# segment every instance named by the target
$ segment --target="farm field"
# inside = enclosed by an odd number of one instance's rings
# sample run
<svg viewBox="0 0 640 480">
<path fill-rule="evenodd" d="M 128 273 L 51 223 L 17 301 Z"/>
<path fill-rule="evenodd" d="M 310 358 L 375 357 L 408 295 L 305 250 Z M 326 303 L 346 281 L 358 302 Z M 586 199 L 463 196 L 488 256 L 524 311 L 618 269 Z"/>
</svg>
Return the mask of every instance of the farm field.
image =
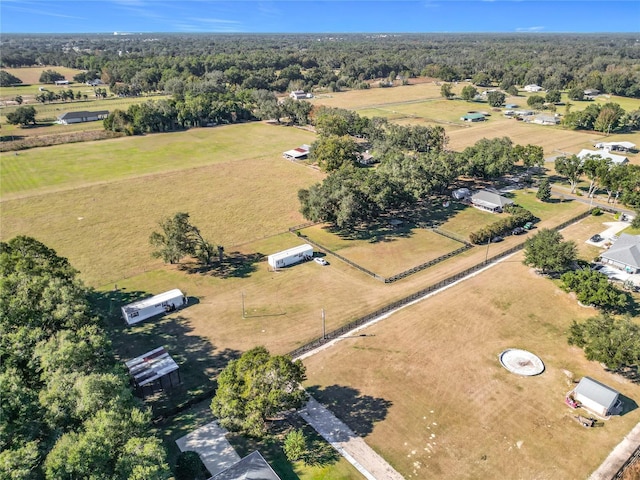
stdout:
<svg viewBox="0 0 640 480">
<path fill-rule="evenodd" d="M 36 148 L 21 152 L 17 156 L 5 155 L 0 163 L 0 175 L 2 179 L 0 194 L 4 200 L 13 196 L 30 196 L 49 191 L 89 186 L 93 184 L 118 181 L 126 178 L 163 172 L 176 172 L 206 165 L 229 163 L 241 160 L 268 158 L 282 164 L 281 152 L 293 145 L 313 141 L 313 134 L 301 129 L 277 127 L 259 123 L 232 125 L 213 128 L 192 129 L 184 132 L 175 132 L 101 141 Z M 282 172 L 270 172 L 266 165 L 257 174 L 282 174 Z M 189 174 L 186 179 L 194 182 L 194 175 Z M 308 171 L 312 169 L 296 169 L 296 171 Z"/>
<path fill-rule="evenodd" d="M 581 350 L 567 345 L 565 333 L 572 320 L 582 320 L 594 314 L 593 310 L 581 308 L 570 295 L 558 289 L 552 281 L 538 276 L 521 264 L 522 254 L 518 254 L 475 277 L 395 314 L 388 319 L 364 330 L 363 335 L 344 339 L 333 347 L 306 359 L 309 390 L 358 433 L 406 478 L 544 478 L 565 479 L 586 478 L 640 418 L 636 403 L 628 402 L 634 409 L 625 415 L 607 420 L 603 428 L 586 430 L 572 419 L 573 412 L 562 402 L 573 381 L 587 374 L 610 385 L 632 399 L 640 399 L 640 387 L 603 370 L 599 364 L 586 361 Z M 505 348 L 525 348 L 540 356 L 547 367 L 544 373 L 535 377 L 518 377 L 503 369 L 496 358 Z"/>
<path fill-rule="evenodd" d="M 539 145 L 543 147 L 546 156 L 556 155 L 562 152 L 576 153 L 585 148 L 593 148 L 593 143 L 599 141 L 630 141 L 640 146 L 640 131 L 629 134 L 619 134 L 606 137 L 598 132 L 590 132 L 566 130 L 560 127 L 552 127 L 523 123 L 503 116 L 501 112 L 494 112 L 487 103 L 469 102 L 461 100 L 444 100 L 440 94 L 440 85 L 431 82 L 390 88 L 376 88 L 333 93 L 329 96 L 321 95 L 312 103 L 354 110 L 364 116 L 382 116 L 401 124 L 417 124 L 440 125 L 444 127 L 449 138 L 448 147 L 455 150 L 462 150 L 483 138 L 510 137 L 514 143 Z M 640 100 L 614 96 L 599 96 L 595 101 L 600 104 L 615 102 L 620 104 L 627 111 L 640 109 Z M 489 120 L 484 122 L 470 123 L 460 121 L 460 117 L 470 111 L 486 111 L 490 113 Z M 523 92 L 517 97 L 508 96 L 505 102 L 517 104 L 521 109 L 527 109 L 526 100 L 529 95 Z M 591 102 L 573 102 L 572 111 L 584 110 Z M 458 95 L 467 82 L 459 82 L 452 90 Z M 640 154 L 630 154 L 630 162 L 640 164 Z M 558 107 L 558 113 L 564 113 L 564 107 Z"/>
<path fill-rule="evenodd" d="M 41 66 L 37 67 L 4 68 L 2 69 L 4 70 L 20 79 L 25 84 L 37 84 L 42 73 L 46 70 L 53 70 L 63 75 L 67 80 L 72 81 L 73 77 L 74 76 L 84 71 L 83 70 L 70 68 L 61 66 Z"/>
</svg>

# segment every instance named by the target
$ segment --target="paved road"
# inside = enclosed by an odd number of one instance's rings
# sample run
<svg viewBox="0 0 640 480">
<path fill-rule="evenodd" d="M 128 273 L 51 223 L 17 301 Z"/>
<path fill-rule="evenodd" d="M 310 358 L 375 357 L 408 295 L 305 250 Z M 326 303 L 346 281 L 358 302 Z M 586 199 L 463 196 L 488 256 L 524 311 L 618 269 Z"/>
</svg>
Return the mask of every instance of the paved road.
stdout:
<svg viewBox="0 0 640 480">
<path fill-rule="evenodd" d="M 379 455 L 372 449 L 345 424 L 311 396 L 306 406 L 300 411 L 300 415 L 309 424 L 369 480 L 403 480 L 402 476 L 396 471 Z"/>
<path fill-rule="evenodd" d="M 638 423 L 624 439 L 618 444 L 601 465 L 589 478 L 589 480 L 610 480 L 635 451 L 640 444 L 640 423 Z"/>
</svg>

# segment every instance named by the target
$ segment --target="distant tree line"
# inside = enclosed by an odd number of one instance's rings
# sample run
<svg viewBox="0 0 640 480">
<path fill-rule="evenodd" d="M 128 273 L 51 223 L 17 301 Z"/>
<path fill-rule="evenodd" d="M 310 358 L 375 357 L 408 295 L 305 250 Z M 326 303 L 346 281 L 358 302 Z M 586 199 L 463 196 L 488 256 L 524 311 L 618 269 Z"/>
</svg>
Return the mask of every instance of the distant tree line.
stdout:
<svg viewBox="0 0 640 480">
<path fill-rule="evenodd" d="M 143 92 L 167 90 L 174 80 L 186 83 L 212 74 L 224 77 L 225 83 L 246 89 L 265 89 L 277 92 L 298 88 L 309 90 L 315 88 L 334 91 L 344 88 L 366 88 L 373 79 L 400 84 L 415 76 L 430 76 L 449 82 L 470 79 L 478 86 L 498 85 L 505 91 L 516 85 L 537 84 L 548 90 L 595 88 L 605 93 L 633 97 L 640 97 L 640 72 L 635 68 L 639 58 L 634 34 L 604 34 L 582 35 L 552 34 L 533 36 L 523 34 L 495 35 L 469 34 L 407 34 L 382 37 L 360 34 L 334 36 L 318 34 L 278 35 L 232 35 L 147 34 L 138 36 L 112 37 L 93 35 L 36 36 L 4 35 L 0 43 L 2 51 L 1 66 L 10 67 L 41 65 L 57 65 L 85 70 L 110 85 L 127 84 Z"/>
<path fill-rule="evenodd" d="M 66 259 L 33 238 L 17 237 L 0 245 L 0 408 L 0 478 L 16 480 L 53 480 L 82 478 L 168 480 L 171 474 L 162 442 L 150 432 L 150 414 L 132 394 L 128 377 L 114 358 L 110 343 L 89 300 L 89 292 L 78 279 L 77 273 Z"/>
</svg>

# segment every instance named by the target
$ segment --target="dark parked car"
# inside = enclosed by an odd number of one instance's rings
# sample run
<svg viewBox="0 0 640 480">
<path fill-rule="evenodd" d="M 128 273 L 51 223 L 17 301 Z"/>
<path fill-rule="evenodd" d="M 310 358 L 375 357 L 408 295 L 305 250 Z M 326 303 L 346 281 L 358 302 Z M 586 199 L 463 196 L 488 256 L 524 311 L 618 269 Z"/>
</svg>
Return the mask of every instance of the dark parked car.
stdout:
<svg viewBox="0 0 640 480">
<path fill-rule="evenodd" d="M 602 235 L 596 234 L 590 238 L 590 241 L 595 242 L 601 242 L 603 239 Z"/>
<path fill-rule="evenodd" d="M 504 238 L 500 236 L 497 236 L 491 239 L 491 243 L 496 243 L 500 242 L 504 240 Z"/>
<path fill-rule="evenodd" d="M 513 235 L 518 235 L 526 233 L 526 230 L 522 227 L 516 227 L 512 232 Z"/>
</svg>

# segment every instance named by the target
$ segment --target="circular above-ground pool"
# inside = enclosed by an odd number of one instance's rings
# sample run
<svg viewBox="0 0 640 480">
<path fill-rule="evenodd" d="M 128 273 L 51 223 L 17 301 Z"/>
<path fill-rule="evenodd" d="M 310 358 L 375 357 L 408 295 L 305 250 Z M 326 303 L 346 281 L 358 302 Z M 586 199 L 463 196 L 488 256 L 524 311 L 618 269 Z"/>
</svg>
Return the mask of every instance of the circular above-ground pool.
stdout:
<svg viewBox="0 0 640 480">
<path fill-rule="evenodd" d="M 517 349 L 507 349 L 500 354 L 499 357 L 500 362 L 504 368 L 513 373 L 524 376 L 534 376 L 542 373 L 545 369 L 544 364 L 540 358 L 528 351 Z"/>
</svg>

